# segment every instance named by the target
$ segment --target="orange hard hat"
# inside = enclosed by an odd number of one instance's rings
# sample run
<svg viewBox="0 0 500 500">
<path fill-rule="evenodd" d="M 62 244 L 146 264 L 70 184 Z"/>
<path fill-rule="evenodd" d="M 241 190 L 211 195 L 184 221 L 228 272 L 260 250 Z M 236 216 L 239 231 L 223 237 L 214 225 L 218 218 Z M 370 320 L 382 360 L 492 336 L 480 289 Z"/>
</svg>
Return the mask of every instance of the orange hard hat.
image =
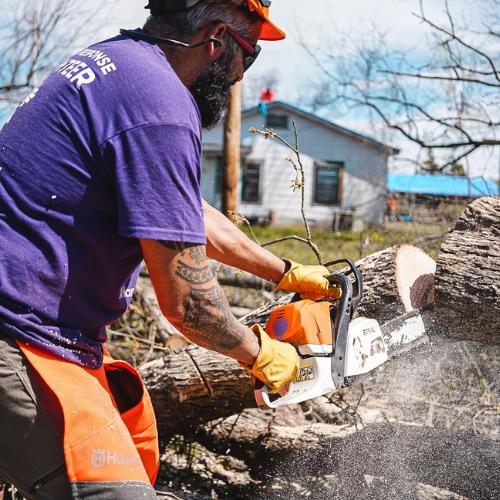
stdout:
<svg viewBox="0 0 500 500">
<path fill-rule="evenodd" d="M 259 39 L 264 40 L 280 40 L 285 38 L 286 34 L 269 19 L 269 8 L 271 4 L 271 0 L 230 0 L 235 4 L 259 17 L 263 22 Z M 152 15 L 160 15 L 166 13 L 170 13 L 177 12 L 189 9 L 198 4 L 202 0 L 148 0 L 148 4 L 145 8 L 151 10 Z"/>
<path fill-rule="evenodd" d="M 269 8 L 271 4 L 271 0 L 245 0 L 249 11 L 258 15 L 263 21 L 262 29 L 258 39 L 265 40 L 283 40 L 286 36 L 285 32 L 276 26 L 269 18 Z"/>
</svg>

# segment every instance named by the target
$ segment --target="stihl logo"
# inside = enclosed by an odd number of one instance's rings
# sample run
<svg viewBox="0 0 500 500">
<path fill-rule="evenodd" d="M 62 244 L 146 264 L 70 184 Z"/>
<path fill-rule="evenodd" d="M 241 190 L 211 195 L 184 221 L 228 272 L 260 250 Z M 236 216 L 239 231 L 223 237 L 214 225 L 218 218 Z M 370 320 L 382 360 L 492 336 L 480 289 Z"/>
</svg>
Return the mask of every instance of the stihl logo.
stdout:
<svg viewBox="0 0 500 500">
<path fill-rule="evenodd" d="M 120 454 L 115 451 L 113 451 L 102 449 L 95 449 L 92 451 L 91 462 L 92 467 L 96 468 L 100 468 L 106 465 L 140 465 L 140 461 L 138 457 Z"/>
</svg>

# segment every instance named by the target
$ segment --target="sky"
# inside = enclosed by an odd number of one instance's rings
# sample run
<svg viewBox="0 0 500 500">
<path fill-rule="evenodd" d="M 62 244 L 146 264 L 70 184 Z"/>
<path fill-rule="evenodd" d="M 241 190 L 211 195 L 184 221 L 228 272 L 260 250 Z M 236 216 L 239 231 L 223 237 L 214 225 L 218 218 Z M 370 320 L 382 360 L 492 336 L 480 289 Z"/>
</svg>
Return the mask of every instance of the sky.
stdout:
<svg viewBox="0 0 500 500">
<path fill-rule="evenodd" d="M 287 39 L 277 42 L 261 42 L 263 51 L 247 75 L 250 80 L 271 74 L 278 77 L 277 99 L 295 103 L 318 73 L 317 69 L 300 44 L 305 43 L 313 47 L 324 45 L 337 33 L 344 33 L 355 38 L 363 35 L 374 25 L 386 34 L 388 43 L 394 47 L 411 50 L 416 57 L 425 45 L 425 33 L 419 20 L 412 14 L 419 9 L 418 0 L 273 0 L 271 8 L 271 19 L 287 33 Z M 108 24 L 102 34 L 109 35 L 116 33 L 119 27 L 138 27 L 145 19 L 147 11 L 143 8 L 146 2 L 139 0 L 120 0 L 113 22 Z M 473 154 L 465 165 L 471 176 L 482 176 L 498 178 L 500 167 L 500 147 Z M 363 133 L 373 135 L 370 123 L 360 114 L 338 117 L 326 114 L 328 119 Z M 449 0 L 449 5 L 456 15 L 472 20 L 476 14 L 479 0 Z M 445 21 L 444 0 L 424 0 L 426 16 L 438 22 Z M 401 148 L 403 157 L 415 157 L 418 148 L 393 135 L 391 145 Z M 413 173 L 414 165 L 404 161 L 393 161 L 390 166 L 393 172 Z M 247 93 L 252 86 L 248 84 Z"/>
<path fill-rule="evenodd" d="M 276 75 L 279 80 L 277 99 L 296 104 L 318 76 L 317 68 L 301 46 L 301 42 L 313 47 L 328 46 L 334 36 L 342 33 L 354 39 L 364 36 L 374 25 L 385 33 L 390 46 L 411 51 L 417 57 L 426 58 L 425 47 L 425 33 L 420 22 L 412 13 L 419 9 L 418 0 L 272 0 L 271 19 L 287 33 L 287 39 L 277 42 L 261 42 L 263 51 L 245 78 L 257 80 L 268 75 Z M 111 15 L 106 9 L 102 10 L 102 17 L 95 22 L 103 25 L 98 34 L 92 33 L 93 39 L 83 41 L 90 44 L 95 37 L 104 38 L 117 35 L 119 28 L 134 28 L 143 25 L 148 11 L 144 10 L 145 0 L 117 0 L 117 4 Z M 470 174 L 498 178 L 500 166 L 500 147 L 477 153 L 469 159 L 468 166 Z M 322 116 L 341 125 L 369 135 L 375 135 L 368 120 L 357 112 L 339 117 L 327 112 Z M 473 20 L 479 13 L 479 6 L 483 0 L 448 0 L 451 8 L 458 16 Z M 444 0 L 423 0 L 426 14 L 436 22 L 445 21 Z M 416 148 L 395 136 L 391 136 L 391 145 L 402 149 L 402 156 L 411 157 L 417 154 Z M 405 173 L 413 173 L 414 167 L 408 163 L 397 161 L 391 163 L 391 170 Z M 88 0 L 89 8 L 102 5 L 102 0 Z M 255 91 L 256 87 L 248 81 L 246 92 Z"/>
</svg>

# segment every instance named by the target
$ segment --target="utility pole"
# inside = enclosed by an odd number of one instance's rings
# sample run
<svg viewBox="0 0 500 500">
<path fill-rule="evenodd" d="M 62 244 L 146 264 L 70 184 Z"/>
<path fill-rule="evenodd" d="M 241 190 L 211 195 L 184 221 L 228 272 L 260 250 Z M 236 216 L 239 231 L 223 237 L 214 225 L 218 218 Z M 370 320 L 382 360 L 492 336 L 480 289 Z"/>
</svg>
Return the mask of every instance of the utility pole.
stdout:
<svg viewBox="0 0 500 500">
<path fill-rule="evenodd" d="M 221 210 L 227 217 L 231 211 L 237 211 L 238 205 L 238 185 L 240 174 L 240 163 L 241 117 L 242 83 L 240 81 L 231 87 L 229 106 L 224 122 L 223 167 L 221 179 L 222 184 L 221 195 Z"/>
</svg>

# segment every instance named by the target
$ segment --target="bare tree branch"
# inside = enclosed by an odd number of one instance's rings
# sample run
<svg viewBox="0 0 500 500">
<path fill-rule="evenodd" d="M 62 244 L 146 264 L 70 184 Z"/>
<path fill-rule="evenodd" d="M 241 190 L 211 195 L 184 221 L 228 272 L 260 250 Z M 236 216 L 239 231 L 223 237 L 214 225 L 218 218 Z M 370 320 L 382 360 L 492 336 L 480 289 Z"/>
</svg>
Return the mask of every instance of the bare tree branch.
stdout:
<svg viewBox="0 0 500 500">
<path fill-rule="evenodd" d="M 404 52 L 387 44 L 385 35 L 375 28 L 364 39 L 354 40 L 348 36 L 322 45 L 327 51 L 303 44 L 304 49 L 316 64 L 323 76 L 310 103 L 314 109 L 330 107 L 337 115 L 359 113 L 370 116 L 370 123 L 382 125 L 384 131 L 395 131 L 401 137 L 425 150 L 440 150 L 438 171 L 447 171 L 451 166 L 455 172 L 456 163 L 479 149 L 500 145 L 500 96 L 498 39 L 494 38 L 500 17 L 491 14 L 495 9 L 482 8 L 488 22 L 480 26 L 462 22 L 454 15 L 447 0 L 442 0 L 446 19 L 444 23 L 437 23 L 425 16 L 423 0 L 420 0 L 420 14 L 415 14 L 429 34 L 428 58 L 425 63 L 414 63 L 410 50 Z M 484 0 L 485 4 L 500 5 L 494 0 Z"/>
<path fill-rule="evenodd" d="M 453 23 L 447 0 L 445 0 L 446 9 L 446 13 L 451 22 L 452 27 L 452 31 L 450 31 L 441 26 L 438 25 L 427 18 L 424 13 L 423 6 L 423 0 L 420 0 L 421 14 L 413 14 L 418 18 L 438 32 L 442 33 L 448 36 L 457 42 L 464 47 L 472 51 L 485 59 L 491 67 L 493 73 L 498 81 L 500 81 L 499 73 L 493 60 L 489 55 L 477 48 L 467 43 L 461 38 L 455 35 Z"/>
<path fill-rule="evenodd" d="M 293 123 L 295 145 L 293 146 L 281 136 L 277 134 L 271 129 L 261 130 L 254 128 L 250 128 L 250 133 L 257 133 L 266 138 L 270 138 L 276 140 L 285 146 L 293 152 L 295 156 L 295 161 L 291 158 L 286 158 L 293 167 L 296 173 L 296 178 L 292 185 L 293 190 L 299 189 L 301 192 L 301 212 L 306 232 L 306 238 L 302 238 L 297 236 L 291 236 L 263 244 L 262 246 L 267 246 L 288 239 L 295 239 L 307 243 L 315 254 L 319 264 L 322 264 L 322 257 L 319 249 L 313 241 L 308 220 L 305 211 L 305 173 L 302 161 L 299 145 L 297 128 L 294 120 Z"/>
<path fill-rule="evenodd" d="M 488 82 L 488 81 L 464 77 L 458 75 L 453 77 L 444 75 L 427 74 L 419 73 L 412 73 L 400 71 L 391 70 L 387 69 L 381 69 L 379 72 L 399 76 L 403 76 L 413 78 L 425 79 L 434 80 L 442 80 L 460 82 L 466 82 L 500 88 L 500 83 Z M 451 69 L 456 69 L 456 67 L 452 67 Z"/>
<path fill-rule="evenodd" d="M 92 9 L 77 0 L 33 0 L 21 2 L 10 0 L 3 12 L 7 12 L 6 22 L 0 25 L 0 101 L 8 110 L 25 95 L 34 89 L 47 72 L 57 66 L 83 43 L 90 43 L 105 21 L 107 16 L 114 6 L 116 0 L 105 0 Z M 102 19 L 101 24 L 96 23 L 96 19 Z"/>
</svg>

